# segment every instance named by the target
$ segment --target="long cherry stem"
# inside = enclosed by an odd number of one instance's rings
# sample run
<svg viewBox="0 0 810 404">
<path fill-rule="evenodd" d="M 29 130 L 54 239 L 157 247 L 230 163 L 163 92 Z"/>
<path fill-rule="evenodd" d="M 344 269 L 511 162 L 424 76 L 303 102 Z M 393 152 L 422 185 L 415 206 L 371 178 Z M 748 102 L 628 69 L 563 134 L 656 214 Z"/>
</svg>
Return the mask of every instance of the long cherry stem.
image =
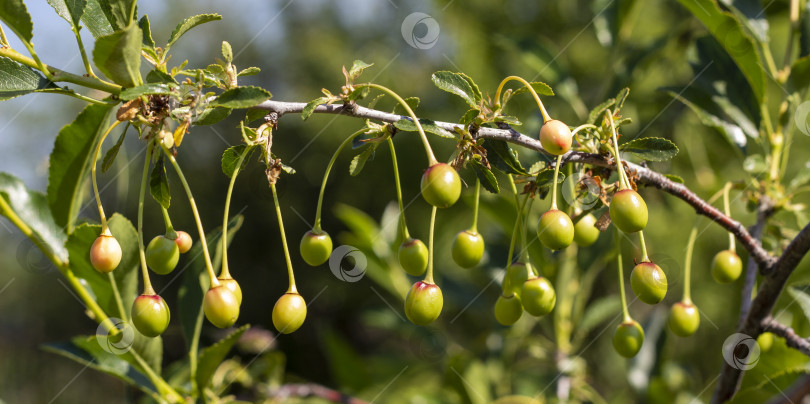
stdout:
<svg viewBox="0 0 810 404">
<path fill-rule="evenodd" d="M 421 137 L 425 150 L 430 167 L 438 163 L 421 124 L 414 112 L 406 102 L 397 94 L 393 91 L 383 86 L 371 83 L 357 85 L 356 87 L 368 87 L 375 88 L 384 92 L 393 97 L 407 112 L 412 119 Z"/>
<path fill-rule="evenodd" d="M 424 282 L 430 284 L 435 284 L 433 275 L 434 247 L 434 238 L 435 222 L 437 207 L 433 206 L 431 215 L 429 231 L 429 255 L 427 273 Z"/>
<path fill-rule="evenodd" d="M 296 286 L 293 269 L 289 252 L 283 221 L 282 215 L 275 185 L 271 183 L 270 186 L 273 196 L 275 208 L 279 225 L 285 259 L 287 267 L 289 282 L 287 293 L 298 293 Z"/>
<path fill-rule="evenodd" d="M 171 163 L 180 179 L 190 204 L 193 216 L 195 220 L 196 226 L 200 236 L 200 240 L 207 271 L 210 279 L 210 287 L 213 288 L 220 286 L 220 283 L 217 279 L 210 256 L 205 233 L 193 195 L 181 168 L 174 157 L 167 149 L 163 148 L 164 153 Z"/>
<path fill-rule="evenodd" d="M 141 180 L 139 195 L 137 224 L 138 228 L 139 256 L 144 286 L 144 295 L 155 295 L 151 282 L 146 262 L 145 253 L 145 246 L 143 232 L 143 211 L 147 182 L 152 155 L 152 150 L 155 145 L 151 140 L 146 147 L 146 153 Z"/>
<path fill-rule="evenodd" d="M 621 235 L 616 228 L 616 238 L 617 260 L 617 268 L 619 280 L 620 294 L 622 308 L 623 318 L 623 322 L 626 323 L 632 321 L 632 319 L 629 313 L 625 292 L 625 287 L 624 282 L 622 265 L 621 242 Z"/>
<path fill-rule="evenodd" d="M 693 226 L 692 230 L 691 230 L 687 246 L 685 259 L 684 270 L 684 284 L 683 302 L 686 304 L 691 304 L 691 285 L 690 281 L 691 277 L 691 265 L 693 249 L 695 244 L 698 232 L 697 226 Z"/>
<path fill-rule="evenodd" d="M 227 250 L 228 248 L 228 232 L 229 210 L 233 190 L 236 179 L 241 169 L 244 160 L 252 148 L 252 146 L 247 145 L 240 155 L 238 159 L 232 175 L 229 184 L 226 194 L 224 209 L 221 241 L 222 259 L 220 277 L 224 279 L 232 279 L 229 270 Z"/>
<path fill-rule="evenodd" d="M 558 210 L 557 199 L 558 178 L 560 166 L 562 158 L 562 155 L 557 156 L 557 157 L 553 179 L 552 188 L 552 195 L 551 210 Z"/>
<path fill-rule="evenodd" d="M 639 231 L 638 233 L 639 235 L 639 239 L 642 257 L 642 259 L 641 257 L 642 262 L 650 262 L 648 255 L 644 236 L 643 231 Z"/>
<path fill-rule="evenodd" d="M 732 186 L 732 182 L 727 182 L 723 189 L 723 194 L 724 212 L 727 217 L 731 218 L 730 205 L 729 196 L 729 192 Z M 728 233 L 729 243 L 729 250 L 736 253 L 736 242 L 733 233 Z"/>
<path fill-rule="evenodd" d="M 320 190 L 316 211 L 316 215 L 313 229 L 315 233 L 321 233 L 321 219 L 322 205 L 327 181 L 332 168 L 338 156 L 346 146 L 352 142 L 354 138 L 367 131 L 368 130 L 364 128 L 353 133 L 343 141 L 333 154 L 324 174 Z"/>
<path fill-rule="evenodd" d="M 625 172 L 623 164 L 621 160 L 619 147 L 617 137 L 617 133 L 614 122 L 613 117 L 613 111 L 608 109 L 607 113 L 610 125 L 612 138 L 613 142 L 613 148 L 609 148 L 613 153 L 617 168 L 617 172 L 619 176 L 620 188 L 622 190 L 630 188 L 630 184 Z"/>
<path fill-rule="evenodd" d="M 401 186 L 397 159 L 395 149 L 392 138 L 389 136 L 387 140 L 388 142 L 392 160 L 395 184 L 400 214 L 400 229 L 403 241 L 408 240 L 410 236 L 407 226 L 404 209 Z"/>
<path fill-rule="evenodd" d="M 100 195 L 98 190 L 96 170 L 101 148 L 104 141 L 109 134 L 121 121 L 116 121 L 104 132 L 96 146 L 91 171 L 92 182 L 94 194 L 100 217 L 102 234 L 108 234 L 109 231 L 107 221 L 100 198 Z"/>
<path fill-rule="evenodd" d="M 479 209 L 480 189 L 480 181 L 476 176 L 476 182 L 474 198 L 473 217 L 473 221 L 471 226 L 471 230 L 473 233 L 477 233 L 477 229 Z"/>
<path fill-rule="evenodd" d="M 500 108 L 501 97 L 500 99 L 502 90 L 505 84 L 511 80 L 515 80 L 521 82 L 528 90 L 534 98 L 539 108 L 544 119 L 544 123 L 551 119 L 538 95 L 528 82 L 522 78 L 517 76 L 508 76 L 502 80 L 497 89 L 495 96 L 495 108 L 496 110 Z"/>
</svg>

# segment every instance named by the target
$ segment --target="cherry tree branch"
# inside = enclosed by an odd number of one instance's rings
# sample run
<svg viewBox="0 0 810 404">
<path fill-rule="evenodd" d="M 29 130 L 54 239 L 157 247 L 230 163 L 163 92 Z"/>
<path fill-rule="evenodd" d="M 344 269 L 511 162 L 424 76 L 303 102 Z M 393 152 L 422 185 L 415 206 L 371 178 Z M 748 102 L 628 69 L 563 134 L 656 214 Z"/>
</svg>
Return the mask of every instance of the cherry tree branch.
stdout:
<svg viewBox="0 0 810 404">
<path fill-rule="evenodd" d="M 735 236 L 759 266 L 761 272 L 766 273 L 770 270 L 776 259 L 770 255 L 742 224 L 727 216 L 720 210 L 705 201 L 684 185 L 673 181 L 665 176 L 650 169 L 633 163 L 627 163 L 631 176 L 638 178 L 638 182 L 658 188 L 683 200 L 694 208 L 696 212 L 710 218 Z M 315 108 L 314 113 L 331 114 L 339 114 L 391 123 L 404 119 L 411 120 L 409 117 L 368 108 L 353 104 L 334 104 L 330 105 L 320 105 Z M 481 127 L 473 129 L 473 135 L 479 138 L 502 140 L 533 150 L 548 154 L 538 140 L 522 134 L 511 128 L 503 129 Z M 563 163 L 586 163 L 615 169 L 615 164 L 608 156 L 572 151 L 563 156 Z M 275 101 L 269 100 L 254 107 L 276 113 L 279 118 L 286 114 L 298 114 L 302 112 L 307 103 Z M 456 129 L 467 129 L 462 124 L 436 121 L 435 125 L 454 133 Z"/>
<path fill-rule="evenodd" d="M 780 323 L 772 317 L 768 316 L 761 323 L 763 332 L 770 332 L 785 339 L 786 345 L 798 350 L 806 355 L 810 356 L 810 340 L 806 338 L 803 338 L 796 334 L 792 328 Z"/>
</svg>

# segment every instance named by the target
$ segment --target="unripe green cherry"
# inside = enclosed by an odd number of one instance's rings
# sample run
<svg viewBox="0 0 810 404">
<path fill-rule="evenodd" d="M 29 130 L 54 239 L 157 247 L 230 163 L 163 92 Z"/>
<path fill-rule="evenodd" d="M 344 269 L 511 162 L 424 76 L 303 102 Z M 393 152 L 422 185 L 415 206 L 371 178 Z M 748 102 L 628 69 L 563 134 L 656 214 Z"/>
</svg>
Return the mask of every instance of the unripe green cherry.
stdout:
<svg viewBox="0 0 810 404">
<path fill-rule="evenodd" d="M 633 357 L 639 352 L 644 340 L 644 332 L 639 323 L 631 319 L 629 322 L 624 322 L 619 325 L 615 331 L 613 337 L 613 345 L 615 350 L 624 357 L 629 358 Z"/>
<path fill-rule="evenodd" d="M 410 275 L 415 276 L 420 276 L 425 273 L 428 263 L 428 250 L 424 243 L 420 240 L 411 238 L 404 241 L 399 248 L 398 255 L 399 262 L 404 271 Z"/>
<path fill-rule="evenodd" d="M 677 302 L 672 306 L 668 323 L 670 330 L 675 334 L 682 337 L 690 336 L 695 333 L 699 326 L 700 320 L 700 314 L 697 308 L 694 304 L 687 302 Z"/>
<path fill-rule="evenodd" d="M 464 268 L 470 268 L 475 266 L 479 263 L 483 256 L 485 246 L 483 238 L 480 234 L 471 230 L 467 230 L 458 233 L 452 244 L 452 258 L 458 265 Z"/>
<path fill-rule="evenodd" d="M 174 240 L 178 247 L 179 253 L 183 254 L 187 252 L 191 249 L 193 242 L 190 236 L 187 232 L 183 231 L 176 231 L 178 237 Z"/>
<path fill-rule="evenodd" d="M 90 249 L 90 260 L 93 268 L 102 273 L 108 273 L 114 270 L 120 263 L 122 256 L 122 251 L 120 245 L 113 235 L 106 234 L 102 234 L 95 240 Z"/>
<path fill-rule="evenodd" d="M 632 290 L 639 299 L 648 304 L 657 304 L 665 297 L 668 285 L 666 276 L 663 270 L 658 266 L 651 262 L 641 262 L 633 268 L 630 278 Z"/>
<path fill-rule="evenodd" d="M 582 218 L 574 225 L 574 242 L 581 247 L 587 247 L 595 243 L 601 232 L 593 225 L 596 223 L 596 219 L 592 214 L 588 214 Z"/>
<path fill-rule="evenodd" d="M 452 206 L 458 199 L 461 193 L 461 181 L 455 169 L 449 165 L 444 163 L 437 163 L 427 169 L 424 173 L 421 180 L 421 193 L 424 199 L 430 204 L 439 208 L 446 208 Z"/>
<path fill-rule="evenodd" d="M 441 312 L 443 305 L 443 297 L 440 288 L 434 284 L 420 281 L 414 283 L 406 297 L 405 302 L 405 313 L 408 319 L 413 323 L 417 325 L 426 325 L 431 323 L 437 319 Z"/>
<path fill-rule="evenodd" d="M 648 212 L 646 204 L 641 196 L 635 191 L 631 189 L 624 189 L 615 193 L 609 207 L 609 212 L 611 220 L 620 230 L 626 233 L 633 233 L 645 229 L 648 219 Z"/>
<path fill-rule="evenodd" d="M 742 271 L 742 261 L 736 253 L 730 250 L 723 250 L 716 254 L 711 265 L 713 278 L 719 283 L 729 283 L 738 279 Z"/>
<path fill-rule="evenodd" d="M 132 322 L 137 330 L 144 336 L 152 338 L 162 334 L 166 329 L 170 321 L 170 312 L 168 306 L 162 297 L 158 295 L 148 295 L 144 294 L 136 298 L 133 304 L 131 311 Z"/>
<path fill-rule="evenodd" d="M 572 143 L 572 133 L 569 127 L 564 123 L 558 120 L 549 120 L 542 125 L 539 135 L 539 139 L 544 149 L 548 152 L 554 155 L 560 155 L 564 154 L 570 150 Z"/>
<path fill-rule="evenodd" d="M 242 298 L 242 293 L 241 288 L 239 284 L 236 280 L 231 277 L 226 278 L 220 277 L 218 279 L 221 285 L 227 288 L 233 293 L 236 298 L 239 305 L 241 306 Z"/>
<path fill-rule="evenodd" d="M 520 296 L 524 284 L 529 278 L 529 273 L 526 267 L 526 264 L 521 262 L 515 262 L 508 267 L 504 278 L 502 290 L 504 295 L 509 295 L 514 294 Z"/>
<path fill-rule="evenodd" d="M 205 295 L 203 305 L 204 313 L 207 319 L 214 325 L 219 328 L 227 328 L 232 326 L 236 321 L 239 315 L 240 307 L 235 295 L 226 287 L 221 285 L 208 290 Z"/>
<path fill-rule="evenodd" d="M 275 327 L 281 334 L 289 334 L 299 329 L 305 320 L 307 312 L 307 307 L 305 301 L 301 295 L 297 293 L 292 293 L 288 292 L 281 296 L 277 301 L 274 306 L 272 314 L 272 320 Z"/>
<path fill-rule="evenodd" d="M 310 230 L 302 237 L 300 244 L 300 253 L 305 262 L 311 266 L 319 266 L 326 262 L 329 258 L 332 252 L 333 245 L 329 234 L 324 231 L 316 232 L 314 230 Z"/>
<path fill-rule="evenodd" d="M 500 295 L 494 306 L 494 314 L 496 319 L 501 325 L 510 326 L 517 322 L 522 315 L 524 309 L 519 296 L 515 294 L 508 296 Z"/>
<path fill-rule="evenodd" d="M 556 209 L 552 209 L 544 213 L 538 221 L 537 230 L 538 237 L 543 245 L 553 250 L 560 250 L 569 246 L 574 238 L 575 231 L 574 226 L 570 218 L 566 213 Z"/>
<path fill-rule="evenodd" d="M 179 249 L 175 241 L 169 239 L 161 235 L 153 238 L 147 246 L 145 253 L 147 266 L 152 269 L 155 273 L 163 275 L 170 273 L 175 269 L 179 259 Z"/>
<path fill-rule="evenodd" d="M 550 282 L 544 277 L 535 277 L 525 282 L 522 287 L 521 298 L 521 302 L 526 312 L 536 317 L 543 316 L 550 313 L 556 305 L 556 294 L 554 289 Z"/>
<path fill-rule="evenodd" d="M 773 344 L 773 334 L 769 332 L 763 332 L 758 336 L 756 341 L 760 348 L 761 352 L 766 352 L 770 350 Z"/>
</svg>

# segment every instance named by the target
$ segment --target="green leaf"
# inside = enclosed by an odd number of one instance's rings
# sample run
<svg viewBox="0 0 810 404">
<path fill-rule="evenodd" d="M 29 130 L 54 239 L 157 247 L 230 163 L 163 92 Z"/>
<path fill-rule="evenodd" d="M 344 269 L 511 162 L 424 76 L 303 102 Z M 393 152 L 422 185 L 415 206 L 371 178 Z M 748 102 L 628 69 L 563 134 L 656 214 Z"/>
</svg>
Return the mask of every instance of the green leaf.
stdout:
<svg viewBox="0 0 810 404">
<path fill-rule="evenodd" d="M 213 21 L 221 20 L 222 16 L 218 14 L 202 14 L 187 18 L 177 25 L 171 35 L 166 47 L 167 51 L 180 37 L 193 28 L 202 24 Z"/>
<path fill-rule="evenodd" d="M 751 37 L 742 27 L 738 19 L 731 14 L 724 12 L 715 0 L 680 0 L 678 1 L 705 25 L 717 40 L 728 53 L 745 76 L 759 102 L 763 100 L 765 89 L 765 72 L 755 44 Z"/>
<path fill-rule="evenodd" d="M 192 121 L 194 125 L 212 125 L 217 123 L 225 119 L 232 113 L 232 109 L 228 108 L 214 107 L 216 108 L 209 108 L 205 109 L 202 113 L 194 117 Z"/>
<path fill-rule="evenodd" d="M 233 51 L 231 46 L 229 42 L 225 41 L 223 41 L 221 47 L 221 52 L 225 61 L 229 64 L 232 63 L 233 59 Z"/>
<path fill-rule="evenodd" d="M 474 98 L 476 100 L 476 104 L 480 104 L 483 99 L 482 93 L 477 85 L 473 80 L 473 79 L 464 73 L 459 72 L 455 74 L 457 74 L 464 78 L 472 89 Z"/>
<path fill-rule="evenodd" d="M 140 84 L 140 70 L 142 41 L 143 37 L 141 29 L 135 23 L 125 29 L 97 39 L 93 53 L 93 58 L 96 65 L 101 72 L 117 84 L 126 87 L 133 87 Z"/>
<path fill-rule="evenodd" d="M 408 106 L 413 110 L 417 109 L 420 103 L 420 99 L 417 97 L 408 97 L 403 99 Z M 399 113 L 398 110 L 402 110 L 404 114 L 405 113 L 406 113 L 404 109 L 401 104 L 398 103 L 394 106 L 393 113 Z"/>
<path fill-rule="evenodd" d="M 480 112 L 480 110 L 476 109 L 470 109 L 463 115 L 459 121 L 459 123 L 466 126 L 470 124 L 479 116 Z"/>
<path fill-rule="evenodd" d="M 676 145 L 667 139 L 654 137 L 646 137 L 629 141 L 620 145 L 620 150 L 631 153 L 637 157 L 649 161 L 666 161 L 672 159 L 679 151 Z"/>
<path fill-rule="evenodd" d="M 467 80 L 466 75 L 464 75 L 447 71 L 440 71 L 433 74 L 431 78 L 434 84 L 440 89 L 460 97 L 472 108 L 477 108 L 480 100 L 477 100 L 475 91 Z M 480 96 L 480 90 L 478 95 Z"/>
<path fill-rule="evenodd" d="M 125 138 L 127 130 L 126 130 L 120 135 L 119 139 L 114 146 L 107 151 L 103 159 L 101 168 L 102 174 L 108 171 L 117 156 Z"/>
<path fill-rule="evenodd" d="M 147 73 L 146 80 L 147 83 L 161 83 L 179 85 L 176 79 L 167 73 L 156 70 L 152 70 Z"/>
<path fill-rule="evenodd" d="M 164 164 L 164 159 L 161 154 L 151 171 L 149 183 L 150 187 L 150 192 L 154 200 L 158 202 L 164 209 L 169 209 L 171 200 L 170 190 Z"/>
<path fill-rule="evenodd" d="M 551 88 L 546 83 L 540 82 L 530 82 L 531 87 L 540 95 L 550 96 L 554 96 L 555 94 Z M 513 96 L 529 91 L 524 85 L 514 91 Z"/>
<path fill-rule="evenodd" d="M 30 43 L 33 36 L 33 23 L 25 5 L 22 0 L 4 0 L 0 2 L 0 21 L 4 22 L 22 41 Z"/>
<path fill-rule="evenodd" d="M 480 181 L 481 185 L 488 191 L 495 194 L 499 193 L 499 189 L 498 182 L 495 176 L 490 169 L 485 166 L 477 160 L 473 159 L 469 160 L 472 164 L 475 171 L 476 175 Z"/>
<path fill-rule="evenodd" d="M 53 150 L 50 156 L 47 195 L 49 205 L 56 223 L 66 228 L 67 233 L 72 232 L 74 223 L 81 209 L 85 196 L 85 185 L 90 173 L 94 160 L 95 147 L 105 130 L 108 119 L 113 110 L 110 106 L 99 105 L 89 105 L 81 112 L 73 122 L 63 127 L 56 138 Z"/>
<path fill-rule="evenodd" d="M 234 331 L 218 342 L 204 349 L 199 355 L 196 379 L 198 389 L 202 392 L 207 386 L 216 370 L 229 352 L 245 331 L 249 329 L 251 325 L 244 325 Z"/>
<path fill-rule="evenodd" d="M 241 70 L 237 75 L 237 77 L 245 76 L 249 76 L 257 74 L 262 70 L 258 67 L 248 67 L 248 68 Z"/>
<path fill-rule="evenodd" d="M 350 162 L 349 172 L 351 176 L 356 176 L 363 170 L 364 166 L 367 161 L 373 154 L 376 149 L 376 145 L 370 145 L 352 159 L 351 164 Z"/>
<path fill-rule="evenodd" d="M 120 318 L 128 317 L 129 313 L 120 313 L 113 294 L 110 282 L 110 275 L 114 279 L 124 304 L 124 309 L 128 310 L 137 295 L 139 268 L 138 238 L 136 230 L 129 220 L 119 214 L 115 214 L 108 220 L 109 229 L 120 245 L 122 250 L 122 258 L 117 268 L 109 274 L 100 273 L 93 268 L 89 259 L 89 253 L 91 246 L 101 232 L 101 225 L 84 223 L 76 227 L 65 244 L 69 257 L 70 268 L 77 277 L 84 280 L 89 287 L 100 307 L 110 316 Z"/>
<path fill-rule="evenodd" d="M 502 122 L 507 124 L 511 126 L 521 126 L 522 122 L 516 117 L 512 116 L 498 116 L 493 119 L 494 122 Z"/>
<path fill-rule="evenodd" d="M 114 23 L 113 26 L 117 31 L 120 28 L 129 26 L 133 21 L 131 19 L 135 14 L 132 9 L 136 7 L 136 0 L 98 0 L 103 12 L 107 15 L 108 20 Z"/>
<path fill-rule="evenodd" d="M 624 103 L 629 95 L 630 89 L 626 87 L 619 91 L 619 92 L 615 98 L 616 101 L 614 111 L 618 111 L 622 108 Z"/>
<path fill-rule="evenodd" d="M 693 101 L 698 101 L 697 95 L 690 97 L 691 99 L 686 98 L 690 92 L 686 91 L 679 93 L 672 91 L 666 91 L 669 95 L 683 103 L 693 111 L 704 125 L 717 129 L 729 142 L 740 150 L 744 150 L 747 144 L 746 135 L 740 126 L 718 115 L 722 116 L 722 112 L 712 109 L 717 107 L 712 103 L 710 104 L 704 103 L 700 105 Z"/>
<path fill-rule="evenodd" d="M 803 11 L 800 16 L 799 33 L 800 33 L 799 50 L 799 57 L 803 58 L 804 57 L 810 55 L 810 8 L 805 7 Z"/>
<path fill-rule="evenodd" d="M 427 133 L 431 133 L 446 138 L 455 138 L 454 134 L 436 125 L 435 121 L 424 119 L 420 119 L 420 123 L 423 129 Z M 401 131 L 412 132 L 419 132 L 414 122 L 409 118 L 404 118 L 394 123 L 394 126 Z"/>
<path fill-rule="evenodd" d="M 210 105 L 215 106 L 225 107 L 233 109 L 242 109 L 252 107 L 265 101 L 272 97 L 271 93 L 259 87 L 247 86 L 233 88 L 224 92 L 215 99 Z"/>
<path fill-rule="evenodd" d="M 800 187 L 810 182 L 810 163 L 805 163 L 803 169 L 797 173 L 795 177 L 790 181 L 789 188 L 791 190 L 795 190 Z"/>
<path fill-rule="evenodd" d="M 553 182 L 554 176 L 554 168 L 549 168 L 539 172 L 536 176 L 536 183 L 538 188 L 546 188 L 551 186 Z M 559 184 L 563 183 L 565 179 L 565 174 L 559 171 L 557 182 Z"/>
<path fill-rule="evenodd" d="M 135 99 L 145 95 L 169 95 L 176 93 L 177 85 L 166 83 L 151 83 L 128 88 L 120 93 L 119 98 L 126 101 Z"/>
<path fill-rule="evenodd" d="M 677 175 L 671 174 L 664 174 L 665 177 L 672 181 L 677 183 L 684 184 L 685 182 L 683 178 Z"/>
<path fill-rule="evenodd" d="M 505 173 L 510 174 L 528 175 L 528 172 L 523 168 L 516 155 L 516 153 L 506 142 L 501 140 L 487 139 L 483 145 L 487 151 L 487 158 L 492 165 Z"/>
<path fill-rule="evenodd" d="M 142 43 L 145 48 L 154 49 L 156 45 L 151 32 L 151 26 L 148 15 L 145 15 L 139 20 L 138 25 L 141 29 L 143 33 L 143 39 Z"/>
<path fill-rule="evenodd" d="M 98 371 L 111 375 L 122 380 L 127 383 L 137 387 L 157 400 L 159 396 L 155 387 L 148 377 L 127 361 L 125 358 L 131 358 L 130 354 L 118 355 L 105 351 L 100 343 L 107 343 L 98 336 L 76 336 L 69 342 L 54 343 L 43 345 L 44 350 L 67 358 Z"/>
<path fill-rule="evenodd" d="M 302 120 L 307 120 L 311 116 L 314 111 L 316 107 L 330 100 L 330 97 L 320 97 L 307 103 L 303 109 L 301 115 Z"/>
<path fill-rule="evenodd" d="M 28 67 L 19 64 L 5 57 L 0 57 L 0 101 L 31 93 L 40 90 L 54 88 L 59 88 L 39 73 Z"/>
<path fill-rule="evenodd" d="M 67 21 L 74 29 L 78 28 L 87 2 L 86 0 L 47 0 L 48 3 L 54 8 L 58 15 Z"/>
<path fill-rule="evenodd" d="M 224 174 L 230 179 L 233 175 L 240 157 L 247 147 L 247 145 L 241 144 L 239 145 L 230 147 L 224 151 L 221 161 L 221 167 Z M 246 166 L 250 156 L 254 149 L 252 148 L 246 152 L 248 153 L 243 160 L 240 170 Z"/>
<path fill-rule="evenodd" d="M 795 61 L 791 67 L 790 74 L 787 84 L 791 91 L 801 91 L 810 85 L 810 56 L 805 56 Z"/>
<path fill-rule="evenodd" d="M 117 29 L 117 25 L 114 26 L 107 16 L 102 10 L 99 0 L 88 0 L 81 20 L 91 33 L 95 39 L 105 36 L 110 35 Z"/>
<path fill-rule="evenodd" d="M 589 116 L 586 123 L 597 125 L 601 124 L 598 122 L 602 115 L 605 111 L 613 106 L 616 102 L 615 98 L 611 98 L 603 102 L 594 108 L 590 111 Z"/>
<path fill-rule="evenodd" d="M 350 81 L 352 82 L 360 76 L 366 68 L 373 66 L 373 64 L 369 64 L 360 60 L 355 60 L 348 74 Z"/>
<path fill-rule="evenodd" d="M 0 173 L 0 195 L 8 204 L 14 214 L 20 218 L 55 256 L 66 262 L 69 257 L 64 245 L 66 237 L 63 227 L 55 223 L 47 202 L 45 195 L 39 192 L 29 190 L 22 181 L 7 173 Z M 0 214 L 5 215 L 1 210 Z"/>
</svg>

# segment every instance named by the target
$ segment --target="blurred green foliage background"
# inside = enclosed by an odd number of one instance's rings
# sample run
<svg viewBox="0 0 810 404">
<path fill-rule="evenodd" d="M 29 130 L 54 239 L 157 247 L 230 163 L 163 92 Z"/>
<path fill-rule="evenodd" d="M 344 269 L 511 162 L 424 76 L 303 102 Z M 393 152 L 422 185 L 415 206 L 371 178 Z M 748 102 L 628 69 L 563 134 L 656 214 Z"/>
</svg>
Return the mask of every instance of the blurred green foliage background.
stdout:
<svg viewBox="0 0 810 404">
<path fill-rule="evenodd" d="M 313 382 L 372 402 L 485 402 L 510 393 L 551 398 L 566 391 L 566 379 L 579 400 L 599 402 L 684 402 L 694 397 L 707 401 L 722 363 L 721 343 L 736 328 L 741 284 L 715 285 L 708 271 L 712 256 L 727 245 L 726 233 L 705 219 L 699 223 L 700 234 L 693 262 L 693 299 L 702 311 L 701 328 L 691 338 L 678 338 L 661 329 L 670 305 L 681 298 L 685 243 L 696 215 L 685 203 L 654 189 L 641 190 L 650 209 L 647 241 L 653 259 L 667 272 L 670 288 L 665 302 L 655 308 L 634 300 L 629 309 L 648 331 L 644 350 L 637 360 L 626 361 L 613 351 L 610 340 L 620 309 L 580 337 L 584 342 L 566 355 L 556 353 L 551 318 L 522 320 L 512 329 L 498 326 L 492 314 L 506 257 L 513 215 L 511 194 L 484 194 L 479 228 L 488 245 L 483 266 L 463 271 L 451 261 L 449 250 L 455 232 L 465 229 L 471 220 L 471 189 L 466 190 L 461 203 L 439 213 L 436 240 L 436 274 L 445 296 L 445 309 L 435 327 L 417 327 L 403 320 L 401 284 L 376 282 L 369 276 L 353 284 L 337 280 L 326 266 L 311 269 L 297 255 L 298 238 L 311 227 L 321 178 L 330 156 L 343 139 L 363 125 L 356 119 L 317 114 L 304 123 L 296 116 L 283 116 L 274 135 L 274 152 L 298 173 L 283 177 L 278 186 L 300 292 L 310 304 L 306 324 L 296 333 L 276 338 L 268 365 L 284 376 L 254 381 L 272 388 L 283 382 Z M 491 95 L 502 78 L 510 74 L 548 83 L 558 95 L 544 99 L 551 115 L 577 126 L 591 108 L 626 87 L 632 89 L 622 113 L 634 121 L 623 129 L 625 138 L 652 136 L 670 138 L 681 149 L 674 161 L 650 165 L 657 171 L 679 175 L 697 194 L 707 198 L 728 181 L 744 180 L 743 157 L 720 133 L 702 126 L 693 113 L 659 89 L 663 87 L 686 88 L 694 77 L 689 64 L 695 39 L 707 31 L 677 3 L 616 0 L 539 2 L 531 0 L 484 1 L 239 1 L 141 2 L 139 12 L 149 14 L 155 39 L 164 43 L 177 22 L 189 15 L 216 11 L 225 20 L 197 28 L 174 47 L 174 65 L 188 58 L 190 68 L 213 64 L 223 39 L 232 43 L 237 67 L 259 66 L 263 72 L 240 81 L 270 89 L 276 100 L 305 101 L 316 98 L 324 87 L 336 92 L 343 83 L 340 68 L 356 59 L 375 64 L 362 77 L 422 100 L 416 114 L 436 120 L 455 121 L 467 110 L 460 100 L 433 87 L 429 75 L 438 70 L 464 71 Z M 139 397 L 121 382 L 40 350 L 39 345 L 96 331 L 67 286 L 30 243 L 4 221 L 0 231 L 0 398 L 9 402 L 118 402 Z M 244 298 L 239 323 L 272 330 L 271 309 L 287 285 L 281 242 L 263 167 L 254 161 L 238 180 L 230 211 L 248 218 L 230 247 L 231 270 L 242 286 Z M 23 178 L 31 188 L 45 190 L 48 157 L 54 136 L 81 108 L 80 101 L 43 94 L 34 94 L 0 104 L 1 169 Z M 381 148 L 358 177 L 347 175 L 352 153 L 341 155 L 327 186 L 323 226 L 339 244 L 362 242 L 360 211 L 378 223 L 396 198 L 388 149 Z M 220 225 L 227 180 L 219 168 L 222 150 L 239 143 L 238 114 L 215 126 L 193 128 L 180 149 L 179 159 L 194 190 L 207 230 Z M 589 302 L 615 300 L 618 290 L 614 260 L 608 260 L 615 241 L 609 231 L 591 248 L 535 257 L 541 271 L 552 277 L 564 261 L 600 270 Z M 43 2 L 29 2 L 38 52 L 49 64 L 78 72 L 83 67 L 66 24 Z M 395 136 L 411 232 L 426 241 L 429 207 L 418 195 L 418 180 L 427 163 L 415 133 L 402 133 Z M 131 133 L 114 168 L 100 178 L 105 209 L 135 218 L 140 158 L 129 164 L 141 144 Z M 415 49 L 404 42 L 400 27 L 405 16 L 417 11 L 431 15 L 441 27 L 437 44 L 429 49 Z M 767 8 L 775 60 L 781 60 L 786 27 L 787 1 L 774 1 Z M 529 96 L 520 96 L 510 104 L 508 112 L 524 121 L 520 132 L 536 135 L 542 119 Z M 195 235 L 192 217 L 176 180 L 171 215 L 176 227 Z M 174 321 L 164 336 L 166 364 L 185 353 L 179 326 Z M 790 174 L 805 168 L 809 139 L 799 134 L 792 145 Z M 163 231 L 158 206 L 149 200 L 145 225 L 147 239 Z M 152 277 L 172 308 L 179 282 L 172 275 Z M 743 197 L 736 193 L 732 204 L 733 216 L 747 225 L 754 222 Z M 379 273 L 388 253 L 382 237 L 368 241 L 381 260 L 368 269 Z M 455 145 L 452 141 L 430 137 L 439 160 L 448 159 Z M 625 241 L 624 262 L 626 277 L 638 252 Z M 793 215 L 776 215 L 773 226 L 798 227 Z M 202 336 L 207 345 L 223 335 L 207 323 Z M 527 167 L 543 156 L 520 149 L 520 159 Z M 236 383 L 233 394 L 246 394 L 257 386 Z M 241 364 L 249 363 L 255 354 L 237 350 Z M 96 207 L 87 203 L 83 215 L 95 221 Z M 535 217 L 547 209 L 547 199 L 534 204 Z M 806 264 L 795 273 L 793 280 L 808 278 Z M 388 98 L 376 107 L 389 110 L 394 106 Z M 475 178 L 466 171 L 461 175 L 470 185 Z"/>
</svg>

